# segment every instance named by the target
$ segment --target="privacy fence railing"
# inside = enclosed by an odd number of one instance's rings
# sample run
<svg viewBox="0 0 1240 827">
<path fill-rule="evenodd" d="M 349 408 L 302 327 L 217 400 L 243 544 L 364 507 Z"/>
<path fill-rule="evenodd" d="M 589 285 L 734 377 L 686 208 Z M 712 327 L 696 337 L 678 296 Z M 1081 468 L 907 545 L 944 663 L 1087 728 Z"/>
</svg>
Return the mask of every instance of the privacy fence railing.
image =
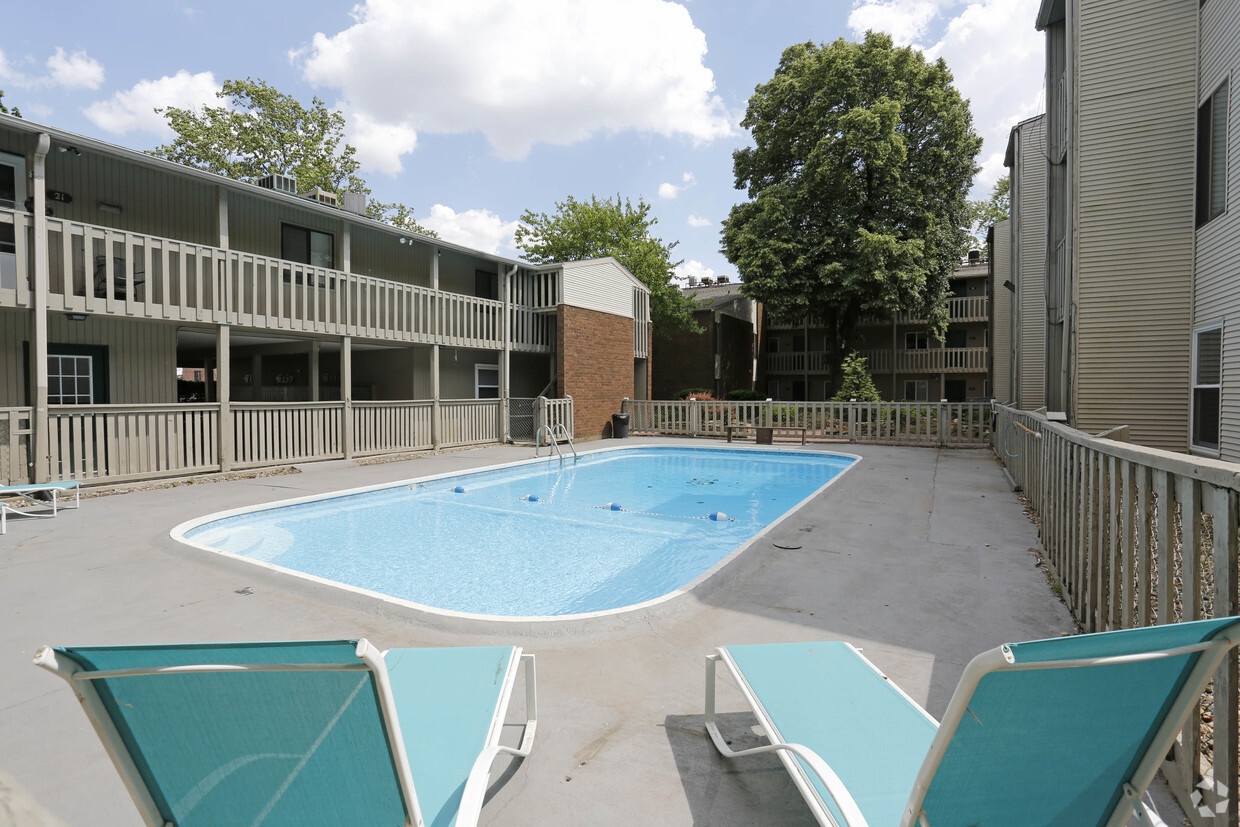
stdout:
<svg viewBox="0 0 1240 827">
<path fill-rule="evenodd" d="M 998 405 L 993 436 L 995 451 L 1024 493 L 1039 524 L 1042 544 L 1066 602 L 1086 632 L 1229 616 L 1237 613 L 1237 532 L 1240 527 L 1240 466 L 1132 445 L 1079 432 L 1031 413 Z M 1238 723 L 1237 657 L 1233 650 L 1202 699 L 1198 714 L 1191 717 L 1162 769 L 1193 823 L 1237 825 L 1237 800 L 1240 796 L 1240 727 Z"/>
<path fill-rule="evenodd" d="M 794 435 L 799 441 L 802 428 L 807 440 L 978 446 L 989 444 L 991 417 L 990 404 L 980 403 L 739 402 L 697 401 L 656 401 L 628 400 L 624 408 L 630 415 L 630 429 L 633 433 L 690 436 L 726 436 L 731 429 L 733 436 L 753 436 L 748 427 L 773 427 L 776 436 Z"/>
<path fill-rule="evenodd" d="M 234 402 L 228 406 L 228 428 L 223 428 L 219 403 L 132 405 L 51 406 L 48 451 L 39 470 L 33 457 L 32 408 L 0 408 L 0 473 L 6 484 L 28 483 L 39 477 L 54 481 L 115 482 L 236 469 L 249 469 L 303 461 L 336 459 L 500 442 L 505 436 L 502 399 L 361 402 L 312 402 L 290 403 Z M 532 399 L 546 420 L 572 426 L 572 399 Z"/>
</svg>

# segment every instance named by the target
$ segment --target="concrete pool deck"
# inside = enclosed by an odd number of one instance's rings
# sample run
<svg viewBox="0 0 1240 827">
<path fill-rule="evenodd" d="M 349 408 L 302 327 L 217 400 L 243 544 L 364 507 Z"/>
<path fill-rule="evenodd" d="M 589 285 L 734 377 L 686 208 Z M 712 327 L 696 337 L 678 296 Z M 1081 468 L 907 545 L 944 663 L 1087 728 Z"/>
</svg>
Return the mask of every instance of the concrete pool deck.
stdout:
<svg viewBox="0 0 1240 827">
<path fill-rule="evenodd" d="M 11 518 L 0 547 L 0 823 L 17 797 L 2 781 L 6 775 L 53 817 L 71 825 L 137 825 L 141 820 L 68 686 L 30 663 L 39 644 L 68 645 L 368 637 L 379 648 L 514 643 L 537 655 L 540 728 L 532 755 L 520 764 L 497 763 L 482 823 L 514 825 L 690 825 L 814 824 L 777 758 L 761 756 L 724 763 L 703 731 L 703 656 L 721 644 L 842 639 L 853 643 L 933 715 L 941 716 L 964 666 L 976 653 L 1003 643 L 1072 632 L 1068 610 L 1052 593 L 1031 551 L 1040 548 L 1035 530 L 989 451 L 847 445 L 838 449 L 863 457 L 842 479 L 774 529 L 705 585 L 650 612 L 597 624 L 587 621 L 505 629 L 476 624 L 458 631 L 449 620 L 398 612 L 234 563 L 172 541 L 167 532 L 185 520 L 224 509 L 531 458 L 531 447 L 487 447 L 372 465 L 338 462 L 301 465 L 301 473 L 140 490 L 83 500 L 82 507 L 45 520 Z M 721 726 L 740 742 L 756 739 L 738 691 L 725 680 L 720 683 Z M 712 445 L 718 441 L 631 439 L 629 443 Z M 1156 805 L 1170 825 L 1181 818 L 1161 794 Z M 43 823 L 29 815 L 14 824 Z M 580 451 L 616 443 L 586 443 Z"/>
</svg>

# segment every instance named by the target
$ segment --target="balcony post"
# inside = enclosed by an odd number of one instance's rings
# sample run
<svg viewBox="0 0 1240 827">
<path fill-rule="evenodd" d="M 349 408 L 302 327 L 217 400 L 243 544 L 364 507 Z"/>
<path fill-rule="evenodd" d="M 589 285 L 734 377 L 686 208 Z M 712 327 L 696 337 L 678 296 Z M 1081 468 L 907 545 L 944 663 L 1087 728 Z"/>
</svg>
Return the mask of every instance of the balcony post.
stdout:
<svg viewBox="0 0 1240 827">
<path fill-rule="evenodd" d="M 32 426 L 34 430 L 33 481 L 37 483 L 49 482 L 51 475 L 48 354 L 48 298 L 49 284 L 48 261 L 48 232 L 46 218 L 46 157 L 50 149 L 51 138 L 47 133 L 39 133 L 32 171 L 34 271 L 33 320 L 32 376 L 34 380 L 33 397 L 34 406 Z"/>
<path fill-rule="evenodd" d="M 234 425 L 230 404 L 230 329 L 228 325 L 219 325 L 217 340 L 217 392 L 219 407 L 219 463 L 221 472 L 231 471 L 234 457 Z"/>
<path fill-rule="evenodd" d="M 432 344 L 431 365 L 432 409 L 431 422 L 431 437 L 432 449 L 437 452 L 441 442 L 441 414 L 440 391 L 440 344 Z"/>
<path fill-rule="evenodd" d="M 515 265 L 503 272 L 503 282 L 501 286 L 503 298 L 503 314 L 501 332 L 503 346 L 500 367 L 500 405 L 499 409 L 500 423 L 499 433 L 502 444 L 510 441 L 509 423 L 510 391 L 510 364 L 512 329 L 511 321 L 512 309 L 512 277 L 517 269 Z"/>
<path fill-rule="evenodd" d="M 353 442 L 353 414 L 351 394 L 352 388 L 351 336 L 343 336 L 341 347 L 341 383 L 343 406 L 341 430 L 342 447 L 345 460 L 352 459 L 354 449 Z"/>
</svg>

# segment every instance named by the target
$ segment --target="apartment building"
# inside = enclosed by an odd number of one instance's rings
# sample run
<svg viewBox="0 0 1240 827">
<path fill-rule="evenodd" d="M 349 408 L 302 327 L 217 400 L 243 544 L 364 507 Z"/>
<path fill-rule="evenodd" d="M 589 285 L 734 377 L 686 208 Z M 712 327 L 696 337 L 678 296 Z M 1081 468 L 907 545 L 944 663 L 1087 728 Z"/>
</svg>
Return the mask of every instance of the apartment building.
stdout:
<svg viewBox="0 0 1240 827">
<path fill-rule="evenodd" d="M 1014 127 L 1007 160 L 1013 176 L 1012 258 L 1010 275 L 1018 300 L 1012 340 L 1017 353 L 1017 404 L 1062 413 L 1070 425 L 1092 433 L 1127 424 L 1134 443 L 1240 461 L 1239 329 L 1240 235 L 1228 196 L 1235 188 L 1240 169 L 1230 78 L 1240 66 L 1240 0 L 1201 0 L 1196 4 L 1144 0 L 1044 0 L 1035 22 L 1047 39 L 1047 114 Z"/>
<path fill-rule="evenodd" d="M 698 281 L 694 278 L 680 292 L 698 304 L 691 316 L 701 329 L 699 333 L 657 331 L 652 343 L 653 399 L 671 399 L 678 392 L 688 388 L 707 388 L 716 399 L 724 399 L 730 390 L 755 390 L 760 364 L 758 346 L 761 341 L 762 321 L 760 303 L 741 295 L 741 284 L 725 276 Z"/>
<path fill-rule="evenodd" d="M 235 181 L 26 120 L 0 115 L 0 464 L 6 479 L 118 479 L 530 437 L 530 402 L 573 396 L 575 433 L 585 437 L 605 435 L 623 397 L 649 397 L 649 290 L 613 259 L 537 266 L 406 232 L 366 217 L 362 195 L 300 191 L 294 179 L 272 175 L 262 186 Z M 203 403 L 177 404 L 177 370 L 188 368 L 210 379 Z"/>
<path fill-rule="evenodd" d="M 950 276 L 951 294 L 948 301 L 950 323 L 944 340 L 938 342 L 929 335 L 926 319 L 904 313 L 862 319 L 857 330 L 857 350 L 864 357 L 881 396 L 890 400 L 925 401 L 960 401 L 990 397 L 989 360 L 990 314 L 989 306 L 990 274 L 988 265 L 977 251 Z M 764 340 L 765 391 L 771 399 L 818 401 L 830 398 L 835 384 L 830 373 L 825 329 L 809 318 L 793 323 L 766 322 Z"/>
</svg>

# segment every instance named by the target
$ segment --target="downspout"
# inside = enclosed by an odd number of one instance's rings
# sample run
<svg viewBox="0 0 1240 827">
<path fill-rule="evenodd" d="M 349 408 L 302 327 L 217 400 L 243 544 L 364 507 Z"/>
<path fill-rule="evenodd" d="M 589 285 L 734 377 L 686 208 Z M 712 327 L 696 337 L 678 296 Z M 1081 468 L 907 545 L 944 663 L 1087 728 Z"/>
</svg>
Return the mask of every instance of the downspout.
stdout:
<svg viewBox="0 0 1240 827">
<path fill-rule="evenodd" d="M 518 269 L 514 264 L 503 276 L 503 308 L 502 331 L 503 350 L 500 368 L 500 395 L 501 399 L 500 412 L 500 430 L 501 442 L 506 443 L 510 442 L 509 416 L 510 412 L 510 376 L 512 296 L 512 278 Z"/>
<path fill-rule="evenodd" d="M 34 407 L 33 425 L 34 431 L 34 483 L 50 482 L 51 476 L 48 358 L 48 296 L 49 284 L 48 261 L 48 232 L 46 218 L 46 157 L 50 149 L 51 140 L 49 134 L 40 132 L 33 158 L 32 173 L 34 270 L 33 347 Z"/>
</svg>

